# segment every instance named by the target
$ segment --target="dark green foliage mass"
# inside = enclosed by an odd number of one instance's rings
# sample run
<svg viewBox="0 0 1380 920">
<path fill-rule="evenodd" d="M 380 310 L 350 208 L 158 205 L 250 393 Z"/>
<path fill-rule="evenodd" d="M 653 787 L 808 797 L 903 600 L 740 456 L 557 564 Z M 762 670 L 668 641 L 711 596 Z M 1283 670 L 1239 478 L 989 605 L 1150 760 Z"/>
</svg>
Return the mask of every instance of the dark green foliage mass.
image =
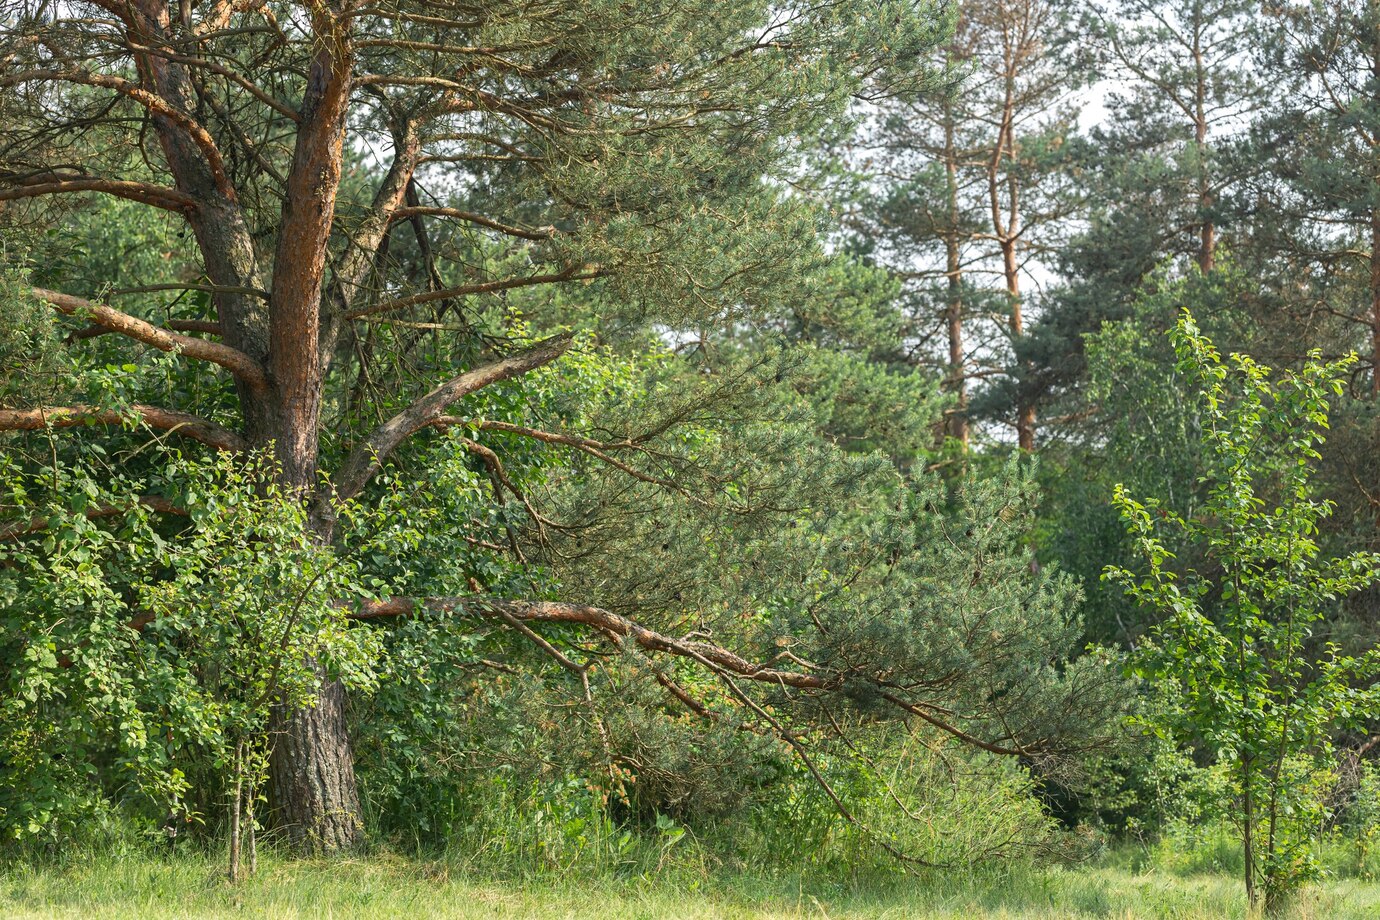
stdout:
<svg viewBox="0 0 1380 920">
<path fill-rule="evenodd" d="M 260 845 L 327 854 L 374 844 L 450 851 L 499 873 L 661 863 L 688 838 L 718 859 L 770 871 L 794 861 L 837 874 L 942 867 L 1204 833 L 1247 813 L 1241 840 L 1264 849 L 1247 877 L 1279 893 L 1313 876 L 1316 830 L 1364 843 L 1374 823 L 1380 485 L 1380 240 L 1375 15 L 1351 4 L 1194 0 L 734 3 L 717 0 L 420 0 L 235 3 L 0 0 L 0 853 L 124 839 L 228 844 L 234 881 Z"/>
</svg>

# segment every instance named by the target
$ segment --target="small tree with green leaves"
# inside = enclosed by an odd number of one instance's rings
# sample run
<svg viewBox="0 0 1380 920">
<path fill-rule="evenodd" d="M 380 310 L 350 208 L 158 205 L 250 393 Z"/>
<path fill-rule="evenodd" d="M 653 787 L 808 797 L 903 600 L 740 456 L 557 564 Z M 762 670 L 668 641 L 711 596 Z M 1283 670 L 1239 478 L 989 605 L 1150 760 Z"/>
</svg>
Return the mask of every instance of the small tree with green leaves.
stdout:
<svg viewBox="0 0 1380 920">
<path fill-rule="evenodd" d="M 1317 874 L 1314 842 L 1326 808 L 1320 793 L 1333 763 L 1330 739 L 1335 729 L 1365 714 L 1376 700 L 1380 658 L 1374 651 L 1351 657 L 1317 633 L 1338 599 L 1380 579 L 1380 556 L 1364 552 L 1326 560 L 1317 541 L 1318 523 L 1333 510 L 1330 502 L 1313 498 L 1310 480 L 1328 419 L 1329 393 L 1340 393 L 1342 374 L 1355 358 L 1325 364 L 1315 350 L 1301 369 L 1278 375 L 1246 356 L 1233 354 L 1226 363 L 1186 311 L 1172 334 L 1179 366 L 1198 390 L 1197 407 L 1207 459 L 1207 502 L 1197 516 L 1181 517 L 1156 500 L 1135 501 L 1119 484 L 1113 497 L 1148 568 L 1139 573 L 1108 566 L 1105 577 L 1123 584 L 1128 595 L 1161 614 L 1152 640 L 1132 658 L 1137 673 L 1168 688 L 1176 704 L 1152 727 L 1164 735 L 1204 745 L 1232 770 L 1232 801 L 1222 803 L 1239 827 L 1244 854 L 1244 878 L 1248 900 L 1254 907 L 1263 893 L 1267 911 L 1279 905 L 1284 895 Z M 1201 547 L 1208 562 L 1203 571 L 1174 571 L 1167 530 Z"/>
</svg>

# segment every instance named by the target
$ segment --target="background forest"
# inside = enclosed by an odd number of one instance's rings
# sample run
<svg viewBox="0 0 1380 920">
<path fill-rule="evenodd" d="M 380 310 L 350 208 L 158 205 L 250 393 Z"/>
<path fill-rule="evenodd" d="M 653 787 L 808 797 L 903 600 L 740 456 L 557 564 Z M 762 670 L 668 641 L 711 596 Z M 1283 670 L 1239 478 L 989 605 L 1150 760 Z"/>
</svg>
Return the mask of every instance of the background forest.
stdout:
<svg viewBox="0 0 1380 920">
<path fill-rule="evenodd" d="M 265 860 L 402 852 L 502 878 L 808 873 L 837 882 L 1146 859 L 1233 873 L 1248 903 L 1281 910 L 1314 881 L 1372 877 L 1380 806 L 1380 10 L 1361 0 L 967 0 L 788 2 L 669 0 L 0 0 L 0 860 L 38 874 L 10 887 L 42 900 L 44 867 L 88 859 L 206 858 L 239 883 Z"/>
</svg>

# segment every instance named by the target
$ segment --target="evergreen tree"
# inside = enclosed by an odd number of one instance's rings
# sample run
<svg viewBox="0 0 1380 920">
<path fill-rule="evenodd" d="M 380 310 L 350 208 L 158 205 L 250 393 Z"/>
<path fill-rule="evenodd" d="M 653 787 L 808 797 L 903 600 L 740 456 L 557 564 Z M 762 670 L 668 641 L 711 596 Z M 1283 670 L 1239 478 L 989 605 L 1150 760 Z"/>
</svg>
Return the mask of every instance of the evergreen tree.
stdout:
<svg viewBox="0 0 1380 920">
<path fill-rule="evenodd" d="M 947 22 L 930 7 L 884 0 L 825 5 L 644 3 L 181 4 L 95 0 L 57 9 L 14 0 L 0 19 L 1 200 L 8 231 L 31 249 L 0 307 L 32 334 L 5 338 L 6 362 L 42 358 L 58 384 L 38 392 L 5 380 L 0 675 L 6 686 L 0 769 L 40 781 L 36 794 L 78 809 L 119 794 L 185 807 L 230 793 L 234 844 L 249 767 L 267 750 L 275 820 L 300 850 L 344 851 L 363 836 L 347 699 L 389 679 L 417 690 L 398 716 L 445 725 L 464 704 L 427 695 L 427 675 L 463 663 L 503 673 L 523 667 L 587 705 L 612 796 L 626 758 L 597 707 L 633 677 L 655 683 L 678 713 L 776 738 L 795 754 L 846 819 L 879 844 L 817 766 L 816 749 L 881 713 L 1000 755 L 1034 758 L 1097 742 L 1101 718 L 1116 707 L 1094 662 L 1069 666 L 1077 588 L 1053 570 L 1030 570 L 1019 538 L 1031 525 L 1032 487 L 1019 471 L 951 491 L 905 476 L 934 394 L 921 374 L 869 375 L 862 358 L 896 344 L 878 313 L 887 285 L 823 250 L 820 212 L 803 193 L 810 152 L 850 131 L 855 101 L 910 91 Z M 126 225 L 148 232 L 126 257 L 109 238 L 110 220 L 132 207 L 158 216 Z M 5 825 L 21 835 L 57 820 L 48 806 Z M 868 417 L 900 406 L 893 431 Z M 383 703 L 362 724 L 380 727 Z"/>
<path fill-rule="evenodd" d="M 342 503 L 369 499 L 374 478 L 416 434 L 432 432 L 452 402 L 560 359 L 572 346 L 568 334 L 523 343 L 524 329 L 496 309 L 513 292 L 595 282 L 626 315 L 682 325 L 770 299 L 795 282 L 817 252 L 809 209 L 762 179 L 789 175 L 805 144 L 843 125 L 853 96 L 897 79 L 934 42 L 940 22 L 927 8 L 884 1 L 789 10 L 765 3 L 478 3 L 425 0 L 380 5 L 123 2 L 96 0 L 59 9 L 13 0 L 0 15 L 0 113 L 7 130 L 0 152 L 6 220 L 21 228 L 43 209 L 103 195 L 163 212 L 186 227 L 179 257 L 130 288 L 78 287 L 39 263 L 32 296 L 86 325 L 75 337 L 104 349 L 117 337 L 178 355 L 178 367 L 223 370 L 219 387 L 165 387 L 170 404 L 45 404 L 0 415 L 0 427 L 11 432 L 130 421 L 223 451 L 272 451 L 277 485 L 309 507 L 312 532 L 323 545 L 335 542 Z M 285 709 L 274 748 L 274 788 L 282 822 L 300 846 L 333 850 L 356 844 L 361 832 L 342 687 L 324 671 L 316 704 Z M 414 260 L 395 259 L 402 230 L 415 236 Z"/>
<path fill-rule="evenodd" d="M 1380 13 L 1371 4 L 1320 2 L 1281 4 L 1271 9 L 1271 30 L 1257 53 L 1280 92 L 1271 112 L 1256 128 L 1257 153 L 1269 170 L 1259 188 L 1255 213 L 1272 215 L 1260 227 L 1289 266 L 1287 300 L 1299 326 L 1326 327 L 1339 343 L 1352 343 L 1369 359 L 1371 396 L 1380 396 L 1380 261 L 1380 163 L 1376 153 L 1380 130 Z"/>
<path fill-rule="evenodd" d="M 971 412 L 1006 417 L 1015 427 L 1020 448 L 1034 448 L 1036 420 L 1036 370 L 1027 352 L 1028 281 L 1031 263 L 1050 256 L 1079 204 L 1069 165 L 1076 149 L 1074 93 L 1091 74 L 1071 41 L 1071 7 L 1058 2 L 976 0 L 961 6 L 953 42 L 935 59 L 934 66 L 951 74 L 951 84 L 891 110 L 878 126 L 873 165 L 885 188 L 871 210 L 870 235 L 879 257 L 912 283 L 913 336 L 921 353 L 929 347 L 935 318 L 941 322 L 947 347 L 948 388 L 959 401 L 947 432 L 963 441 L 967 437 L 968 379 L 989 380 L 989 391 Z M 965 319 L 987 316 L 1001 318 L 975 335 L 964 336 Z"/>
<path fill-rule="evenodd" d="M 1260 37 L 1252 4 L 1239 0 L 1130 0 L 1099 5 L 1086 16 L 1084 41 L 1097 58 L 1106 93 L 1100 102 L 1107 116 L 1089 131 L 1087 156 L 1079 163 L 1079 180 L 1086 190 L 1087 223 L 1057 255 L 1059 280 L 1030 336 L 1033 360 L 1041 369 L 1041 400 L 1067 422 L 1057 428 L 1076 428 L 1088 418 L 1084 337 L 1108 321 L 1130 317 L 1136 302 L 1168 263 L 1181 273 L 1192 263 L 1205 274 L 1216 268 L 1223 239 L 1230 243 L 1236 262 L 1252 261 L 1254 228 L 1243 213 L 1240 224 L 1231 224 L 1244 196 L 1243 185 L 1257 169 L 1240 149 L 1247 130 L 1265 100 L 1252 55 Z M 1240 232 L 1224 237 L 1224 225 Z"/>
</svg>

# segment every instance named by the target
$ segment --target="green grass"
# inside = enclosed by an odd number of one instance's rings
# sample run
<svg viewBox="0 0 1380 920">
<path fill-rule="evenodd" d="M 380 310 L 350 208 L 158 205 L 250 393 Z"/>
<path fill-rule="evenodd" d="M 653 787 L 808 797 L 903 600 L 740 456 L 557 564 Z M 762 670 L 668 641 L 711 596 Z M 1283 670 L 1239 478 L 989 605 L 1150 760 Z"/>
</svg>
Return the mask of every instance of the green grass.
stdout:
<svg viewBox="0 0 1380 920">
<path fill-rule="evenodd" d="M 0 917 L 15 920 L 34 918 L 274 918 L 331 918 L 335 920 L 454 918 L 870 918 L 985 920 L 989 918 L 1172 918 L 1213 920 L 1245 914 L 1239 881 L 1226 875 L 1131 868 L 1124 859 L 1099 866 L 973 872 L 953 871 L 868 882 L 813 879 L 791 875 L 762 878 L 727 872 L 695 876 L 677 872 L 627 878 L 502 880 L 474 875 L 449 862 L 380 857 L 336 863 L 266 861 L 256 877 L 234 888 L 224 881 L 222 863 L 194 855 L 162 860 L 145 856 L 117 858 L 72 859 L 65 869 L 19 865 L 0 870 Z M 1339 879 L 1301 894 L 1291 913 L 1297 918 L 1380 918 L 1380 885 Z"/>
</svg>

